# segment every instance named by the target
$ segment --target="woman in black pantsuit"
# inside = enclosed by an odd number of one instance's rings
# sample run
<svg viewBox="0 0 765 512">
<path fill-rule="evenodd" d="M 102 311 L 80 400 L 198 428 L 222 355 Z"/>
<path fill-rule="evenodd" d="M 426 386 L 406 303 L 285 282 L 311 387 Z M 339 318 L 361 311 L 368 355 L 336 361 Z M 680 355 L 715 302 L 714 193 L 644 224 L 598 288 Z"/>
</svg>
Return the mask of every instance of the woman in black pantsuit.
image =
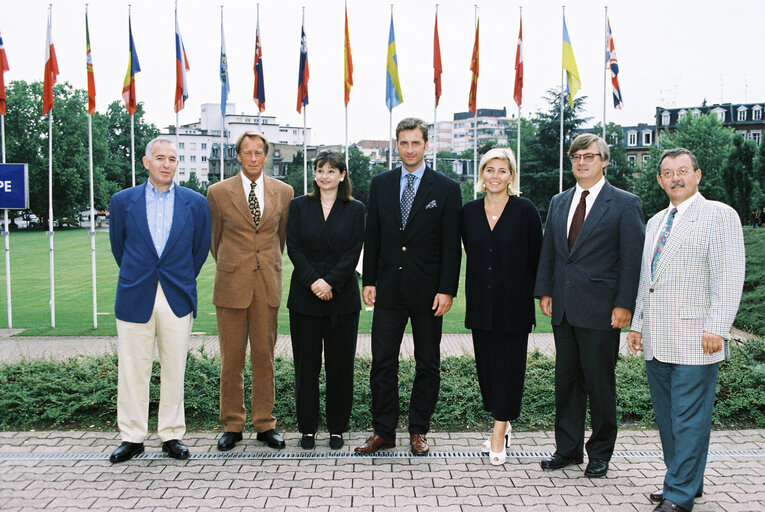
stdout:
<svg viewBox="0 0 765 512">
<path fill-rule="evenodd" d="M 353 374 L 360 305 L 359 285 L 355 269 L 359 259 L 364 231 L 364 205 L 351 197 L 351 186 L 343 157 L 338 152 L 320 152 L 314 162 L 313 192 L 291 200 L 287 227 L 287 252 L 294 266 L 289 290 L 288 303 L 295 372 L 296 406 L 299 430 L 303 434 L 299 445 L 306 450 L 314 447 L 319 415 L 319 376 L 321 369 L 323 344 L 326 380 L 326 421 L 332 449 L 340 449 L 344 443 L 342 434 L 347 431 L 353 402 Z"/>
<path fill-rule="evenodd" d="M 465 290 L 466 298 L 466 327 L 472 330 L 477 372 L 485 410 L 492 414 L 495 421 L 491 437 L 482 446 L 482 451 L 489 454 L 491 463 L 497 465 L 506 461 L 506 449 L 510 444 L 511 421 L 519 417 L 524 385 L 528 335 L 535 323 L 535 313 L 533 291 L 542 238 L 541 220 L 537 209 L 530 200 L 519 197 L 518 176 L 512 151 L 506 148 L 494 148 L 481 158 L 477 187 L 487 193 L 485 197 L 467 203 L 463 206 L 460 223 L 462 239 L 467 257 Z"/>
</svg>

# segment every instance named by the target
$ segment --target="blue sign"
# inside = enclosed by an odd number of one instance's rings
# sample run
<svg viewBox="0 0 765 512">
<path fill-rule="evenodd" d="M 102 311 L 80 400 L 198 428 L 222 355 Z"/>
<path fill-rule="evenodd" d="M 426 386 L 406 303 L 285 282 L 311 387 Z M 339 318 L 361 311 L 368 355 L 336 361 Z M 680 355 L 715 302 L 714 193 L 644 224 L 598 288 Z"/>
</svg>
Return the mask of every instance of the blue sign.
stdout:
<svg viewBox="0 0 765 512">
<path fill-rule="evenodd" d="M 12 164 L 0 164 L 0 209 L 29 209 L 28 164 Z"/>
</svg>

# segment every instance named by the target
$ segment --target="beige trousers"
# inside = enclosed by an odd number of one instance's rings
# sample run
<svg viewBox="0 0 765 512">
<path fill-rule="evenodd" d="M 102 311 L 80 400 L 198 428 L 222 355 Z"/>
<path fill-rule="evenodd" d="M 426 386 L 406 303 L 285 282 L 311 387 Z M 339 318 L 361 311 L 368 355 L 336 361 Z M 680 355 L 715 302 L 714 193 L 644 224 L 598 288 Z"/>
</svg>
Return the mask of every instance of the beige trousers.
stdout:
<svg viewBox="0 0 765 512">
<path fill-rule="evenodd" d="M 143 443 L 148 431 L 149 389 L 156 336 L 160 365 L 160 399 L 158 417 L 158 435 L 161 441 L 181 439 L 185 433 L 184 392 L 184 380 L 188 342 L 193 321 L 191 313 L 179 319 L 172 311 L 159 284 L 158 284 L 153 313 L 147 323 L 134 323 L 116 319 L 118 338 L 118 385 L 117 420 L 123 442 Z"/>
</svg>

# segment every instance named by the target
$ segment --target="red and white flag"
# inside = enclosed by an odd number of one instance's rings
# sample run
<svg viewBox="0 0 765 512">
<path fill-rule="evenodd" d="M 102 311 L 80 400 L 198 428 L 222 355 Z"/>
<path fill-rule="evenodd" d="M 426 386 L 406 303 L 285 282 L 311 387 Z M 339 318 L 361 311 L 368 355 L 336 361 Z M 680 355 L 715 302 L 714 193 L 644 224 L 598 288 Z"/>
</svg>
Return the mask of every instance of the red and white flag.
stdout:
<svg viewBox="0 0 765 512">
<path fill-rule="evenodd" d="M 520 23 L 520 24 L 515 63 L 515 72 L 516 70 L 513 99 L 519 108 L 522 103 L 523 73 L 523 48 L 522 25 L 522 17 Z"/>
<path fill-rule="evenodd" d="M 4 72 L 9 70 L 9 67 L 5 50 L 1 33 L 0 34 L 0 114 L 6 115 L 6 96 L 4 78 Z"/>
<path fill-rule="evenodd" d="M 47 30 L 45 52 L 44 89 L 43 87 L 43 115 L 46 115 L 54 106 L 53 86 L 57 81 L 57 76 L 59 72 L 54 45 L 52 39 L 52 19 L 49 15 Z"/>
<path fill-rule="evenodd" d="M 437 13 L 436 13 L 434 29 L 434 52 L 433 63 L 434 73 L 435 95 L 435 105 L 438 106 L 441 94 L 442 94 L 442 84 L 441 80 L 442 70 L 442 63 L 441 59 L 439 35 L 438 30 Z"/>
</svg>

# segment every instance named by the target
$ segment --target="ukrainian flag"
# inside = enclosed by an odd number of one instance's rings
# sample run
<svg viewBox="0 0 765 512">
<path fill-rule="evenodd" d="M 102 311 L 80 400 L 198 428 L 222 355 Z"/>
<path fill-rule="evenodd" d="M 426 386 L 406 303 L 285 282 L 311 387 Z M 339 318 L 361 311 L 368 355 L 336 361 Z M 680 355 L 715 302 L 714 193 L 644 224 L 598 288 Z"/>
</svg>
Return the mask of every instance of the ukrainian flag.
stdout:
<svg viewBox="0 0 765 512">
<path fill-rule="evenodd" d="M 403 96 L 399 80 L 395 39 L 392 13 L 391 16 L 387 57 L 386 76 L 386 105 L 390 112 L 391 110 L 403 102 Z"/>
<path fill-rule="evenodd" d="M 563 23 L 563 39 L 562 62 L 562 66 L 567 74 L 567 94 L 569 105 L 573 108 L 574 106 L 573 99 L 577 92 L 581 88 L 581 83 L 573 51 L 564 16 Z"/>
</svg>

